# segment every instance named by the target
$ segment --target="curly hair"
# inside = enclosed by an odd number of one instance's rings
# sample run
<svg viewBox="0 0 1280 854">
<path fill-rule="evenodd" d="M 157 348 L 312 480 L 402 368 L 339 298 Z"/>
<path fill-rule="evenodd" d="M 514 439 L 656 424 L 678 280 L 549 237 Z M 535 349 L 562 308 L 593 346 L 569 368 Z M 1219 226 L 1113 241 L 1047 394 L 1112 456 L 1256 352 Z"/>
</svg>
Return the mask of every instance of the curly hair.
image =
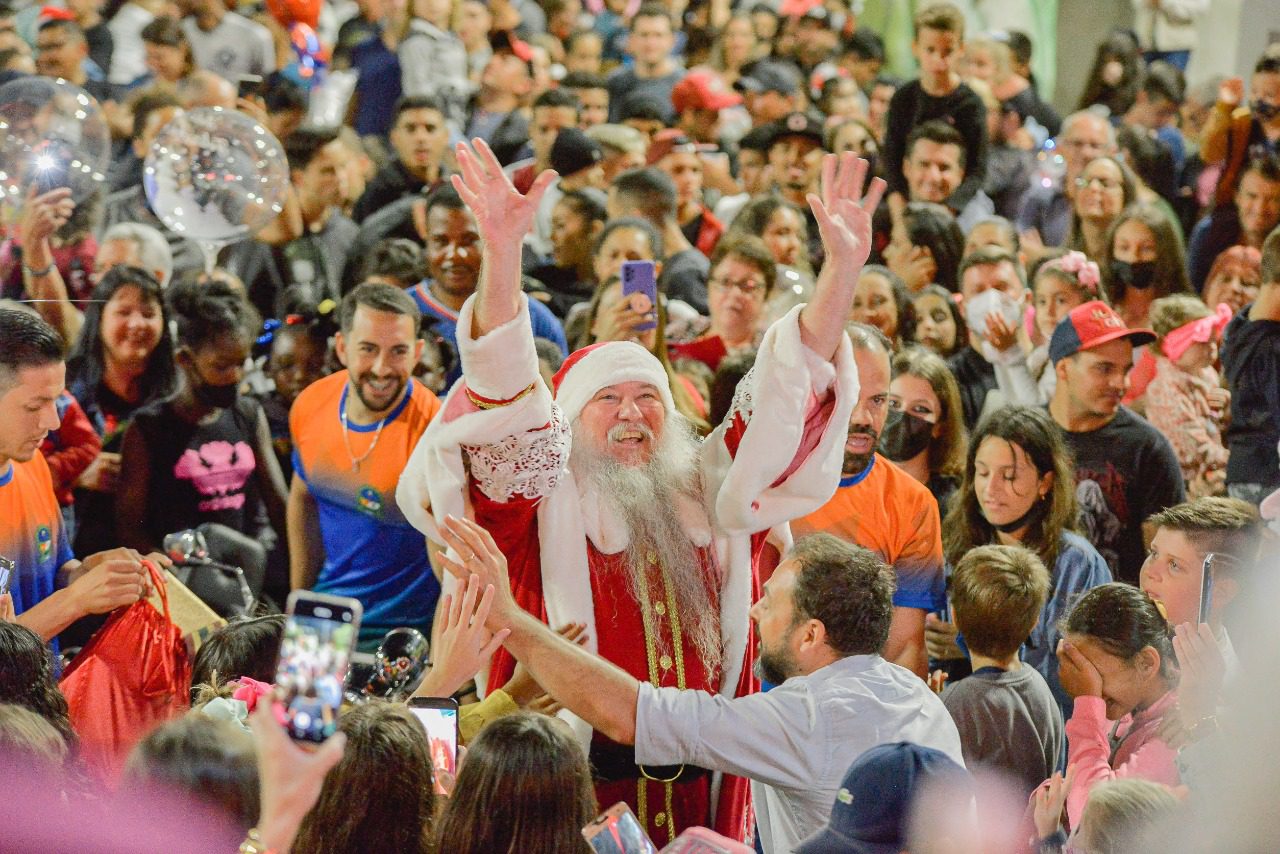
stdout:
<svg viewBox="0 0 1280 854">
<path fill-rule="evenodd" d="M 78 739 L 70 722 L 67 701 L 56 684 L 51 650 L 35 632 L 19 624 L 0 621 L 0 702 L 22 706 L 41 716 L 55 728 L 73 750 L 78 746 Z"/>
</svg>

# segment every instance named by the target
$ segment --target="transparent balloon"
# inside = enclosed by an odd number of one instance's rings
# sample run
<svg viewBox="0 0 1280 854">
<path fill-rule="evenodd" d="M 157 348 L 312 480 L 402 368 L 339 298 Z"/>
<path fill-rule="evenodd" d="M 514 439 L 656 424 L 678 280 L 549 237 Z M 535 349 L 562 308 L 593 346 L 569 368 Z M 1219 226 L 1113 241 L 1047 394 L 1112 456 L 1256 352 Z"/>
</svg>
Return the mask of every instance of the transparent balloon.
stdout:
<svg viewBox="0 0 1280 854">
<path fill-rule="evenodd" d="M 143 186 L 151 208 L 169 230 L 198 242 L 205 254 L 206 270 L 212 270 L 218 248 L 234 241 L 249 237 L 270 223 L 282 212 L 289 179 L 287 163 L 281 144 L 263 125 L 244 113 L 215 107 L 196 109 L 180 113 L 160 130 L 145 160 Z"/>
<path fill-rule="evenodd" d="M 105 116 L 96 100 L 79 87 L 65 81 L 39 77 L 25 77 L 0 86 L 0 205 L 5 223 L 12 223 L 30 193 L 40 194 L 60 188 L 70 188 L 73 201 L 80 204 L 97 194 L 105 194 L 107 172 L 110 161 L 110 132 Z"/>
</svg>

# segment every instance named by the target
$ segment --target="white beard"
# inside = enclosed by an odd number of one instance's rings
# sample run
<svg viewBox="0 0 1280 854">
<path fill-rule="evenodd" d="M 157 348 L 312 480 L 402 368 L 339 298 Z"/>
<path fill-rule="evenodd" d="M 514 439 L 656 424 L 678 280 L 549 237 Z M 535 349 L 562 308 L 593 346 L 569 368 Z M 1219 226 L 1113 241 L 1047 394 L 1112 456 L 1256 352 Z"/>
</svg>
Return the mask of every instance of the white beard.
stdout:
<svg viewBox="0 0 1280 854">
<path fill-rule="evenodd" d="M 661 438 L 649 463 L 633 466 L 623 465 L 588 439 L 578 423 L 574 423 L 574 441 L 568 467 L 580 485 L 593 487 L 595 494 L 612 509 L 629 535 L 623 563 L 627 582 L 637 603 L 650 599 L 650 587 L 645 573 L 649 555 L 654 554 L 666 572 L 683 634 L 689 638 L 709 671 L 718 671 L 724 658 L 719 616 L 696 547 L 682 525 L 677 495 L 700 502 L 697 462 L 700 441 L 685 418 L 674 412 L 667 415 Z"/>
</svg>

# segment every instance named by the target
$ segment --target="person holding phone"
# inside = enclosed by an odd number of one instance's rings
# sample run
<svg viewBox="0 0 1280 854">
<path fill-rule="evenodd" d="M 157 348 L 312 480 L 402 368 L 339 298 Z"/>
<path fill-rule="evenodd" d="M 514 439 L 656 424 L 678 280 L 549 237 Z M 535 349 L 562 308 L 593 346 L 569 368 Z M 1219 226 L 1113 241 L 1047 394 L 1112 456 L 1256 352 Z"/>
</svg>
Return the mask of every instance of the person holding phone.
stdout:
<svg viewBox="0 0 1280 854">
<path fill-rule="evenodd" d="M 1206 623 L 1212 631 L 1222 654 L 1231 670 L 1237 670 L 1239 664 L 1222 618 L 1226 608 L 1240 595 L 1243 576 L 1258 558 L 1264 527 L 1256 508 L 1241 500 L 1222 497 L 1204 497 L 1175 505 L 1153 515 L 1146 522 L 1155 529 L 1139 578 L 1141 587 L 1155 600 L 1171 626 Z"/>
<path fill-rule="evenodd" d="M 831 490 L 857 386 L 853 357 L 843 331 L 856 279 L 870 247 L 870 218 L 883 186 L 879 181 L 862 197 L 867 165 L 850 155 L 826 160 L 823 196 L 810 198 L 832 258 L 810 303 L 772 325 L 750 381 L 751 404 L 741 398 L 719 430 L 700 443 L 675 409 L 668 376 L 657 358 L 635 342 L 604 342 L 571 355 L 555 378 L 555 400 L 540 378 L 529 318 L 529 302 L 520 291 L 520 244 L 553 173 L 543 172 L 526 195 L 516 191 L 487 145 L 457 148 L 461 174 L 454 181 L 483 239 L 485 256 L 476 293 L 463 304 L 456 324 L 464 384 L 451 395 L 452 407 L 428 428 L 401 477 L 397 498 L 404 515 L 433 540 L 446 516 L 472 515 L 493 530 L 513 565 L 510 586 L 521 605 L 558 623 L 585 622 L 594 649 L 649 684 L 690 688 L 731 697 L 749 690 L 748 627 L 753 557 L 763 545 L 763 532 L 820 503 Z M 639 767 L 632 749 L 600 734 L 591 753 L 601 780 L 596 793 L 603 804 L 627 800 L 651 834 L 668 841 L 687 826 L 707 825 L 713 809 L 710 771 L 700 767 Z M 744 785 L 725 781 L 716 820 L 727 829 L 742 819 Z M 490 671 L 490 685 L 501 685 L 514 669 L 513 657 L 501 652 Z"/>
</svg>

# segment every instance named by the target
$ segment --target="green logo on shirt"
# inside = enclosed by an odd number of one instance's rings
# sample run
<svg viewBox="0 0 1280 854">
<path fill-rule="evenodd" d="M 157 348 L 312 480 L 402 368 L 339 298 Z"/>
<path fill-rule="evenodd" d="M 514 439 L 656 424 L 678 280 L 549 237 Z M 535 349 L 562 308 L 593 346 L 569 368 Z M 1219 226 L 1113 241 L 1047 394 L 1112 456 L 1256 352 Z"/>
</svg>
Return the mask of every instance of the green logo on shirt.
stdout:
<svg viewBox="0 0 1280 854">
<path fill-rule="evenodd" d="M 358 490 L 357 501 L 359 509 L 372 516 L 378 516 L 383 506 L 383 499 L 379 492 L 371 486 L 365 485 Z"/>
<path fill-rule="evenodd" d="M 53 541 L 51 529 L 47 526 L 41 525 L 36 530 L 35 536 L 38 558 L 41 562 L 48 560 L 52 556 L 53 548 Z"/>
</svg>

